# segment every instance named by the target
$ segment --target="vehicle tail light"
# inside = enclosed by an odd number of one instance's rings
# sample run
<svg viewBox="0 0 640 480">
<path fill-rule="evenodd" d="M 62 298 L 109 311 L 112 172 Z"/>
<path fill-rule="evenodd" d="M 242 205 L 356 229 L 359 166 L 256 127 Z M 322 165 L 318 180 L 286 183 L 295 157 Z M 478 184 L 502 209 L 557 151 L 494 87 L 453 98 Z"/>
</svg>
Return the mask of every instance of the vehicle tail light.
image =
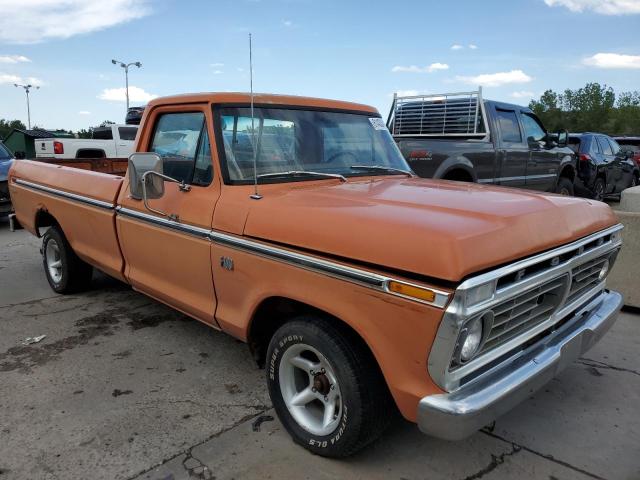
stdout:
<svg viewBox="0 0 640 480">
<path fill-rule="evenodd" d="M 591 158 L 589 154 L 580 154 L 579 156 L 579 160 L 582 162 L 587 162 L 591 160 Z"/>
<path fill-rule="evenodd" d="M 62 143 L 58 141 L 54 141 L 53 144 L 54 150 L 54 154 L 64 154 L 64 148 L 63 143 Z"/>
<path fill-rule="evenodd" d="M 429 158 L 430 156 L 430 152 L 426 150 L 414 150 L 410 152 L 409 157 L 409 158 L 413 159 L 424 158 Z"/>
<path fill-rule="evenodd" d="M 640 168 L 640 152 L 638 152 L 634 154 L 633 158 L 634 160 L 638 165 Z"/>
</svg>

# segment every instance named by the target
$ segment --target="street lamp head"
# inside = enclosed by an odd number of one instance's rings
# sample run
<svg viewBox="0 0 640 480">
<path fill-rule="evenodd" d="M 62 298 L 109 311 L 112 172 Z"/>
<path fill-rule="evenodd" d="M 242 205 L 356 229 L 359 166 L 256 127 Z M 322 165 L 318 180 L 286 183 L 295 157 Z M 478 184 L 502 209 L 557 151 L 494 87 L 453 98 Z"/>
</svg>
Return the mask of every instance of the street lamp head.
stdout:
<svg viewBox="0 0 640 480">
<path fill-rule="evenodd" d="M 142 66 L 141 62 L 136 62 L 135 65 L 136 67 L 140 68 Z"/>
<path fill-rule="evenodd" d="M 114 63 L 114 65 L 118 63 L 115 59 L 112 59 L 111 61 L 113 65 Z"/>
</svg>

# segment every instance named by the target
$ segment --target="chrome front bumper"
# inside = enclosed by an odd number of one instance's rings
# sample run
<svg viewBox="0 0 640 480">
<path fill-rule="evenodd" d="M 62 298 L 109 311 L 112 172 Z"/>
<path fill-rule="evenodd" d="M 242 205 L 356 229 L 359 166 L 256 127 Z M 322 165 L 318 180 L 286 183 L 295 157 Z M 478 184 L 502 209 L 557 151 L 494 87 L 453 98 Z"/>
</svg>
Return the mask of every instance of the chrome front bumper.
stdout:
<svg viewBox="0 0 640 480">
<path fill-rule="evenodd" d="M 618 292 L 605 291 L 578 311 L 574 317 L 555 332 L 548 336 L 516 358 L 506 362 L 486 374 L 450 393 L 428 396 L 421 399 L 418 408 L 418 425 L 421 431 L 432 436 L 449 440 L 458 440 L 469 436 L 521 402 L 543 386 L 595 344 L 608 330 L 615 321 L 623 303 L 622 296 Z"/>
</svg>

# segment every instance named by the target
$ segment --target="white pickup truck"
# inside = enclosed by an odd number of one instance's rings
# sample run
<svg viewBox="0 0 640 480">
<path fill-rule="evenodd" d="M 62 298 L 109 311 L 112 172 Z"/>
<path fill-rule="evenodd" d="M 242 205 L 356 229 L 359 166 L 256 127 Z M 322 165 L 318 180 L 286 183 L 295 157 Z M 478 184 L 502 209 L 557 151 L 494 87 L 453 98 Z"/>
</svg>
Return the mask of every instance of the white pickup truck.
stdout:
<svg viewBox="0 0 640 480">
<path fill-rule="evenodd" d="M 113 125 L 93 129 L 92 139 L 60 138 L 49 138 L 35 141 L 36 158 L 41 159 L 46 158 L 65 159 L 88 158 L 127 158 L 132 154 L 138 127 L 130 125 Z"/>
</svg>

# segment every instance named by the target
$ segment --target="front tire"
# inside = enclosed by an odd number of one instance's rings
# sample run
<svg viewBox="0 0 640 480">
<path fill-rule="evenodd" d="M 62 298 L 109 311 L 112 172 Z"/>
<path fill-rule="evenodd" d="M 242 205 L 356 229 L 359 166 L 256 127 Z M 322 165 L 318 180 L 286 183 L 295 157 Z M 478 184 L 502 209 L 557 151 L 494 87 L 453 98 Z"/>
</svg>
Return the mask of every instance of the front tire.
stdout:
<svg viewBox="0 0 640 480">
<path fill-rule="evenodd" d="M 556 193 L 567 196 L 574 196 L 574 186 L 572 181 L 568 178 L 564 177 L 560 177 L 556 189 Z"/>
<path fill-rule="evenodd" d="M 593 198 L 596 200 L 600 201 L 604 201 L 605 183 L 604 179 L 602 177 L 598 177 L 595 182 L 594 184 L 593 191 Z"/>
<path fill-rule="evenodd" d="M 57 293 L 65 294 L 77 292 L 88 286 L 91 280 L 92 272 L 92 267 L 77 256 L 69 244 L 61 229 L 56 226 L 51 226 L 44 235 L 42 249 L 44 270 L 48 281 L 52 289 Z"/>
<path fill-rule="evenodd" d="M 277 330 L 270 342 L 267 354 L 267 380 L 270 397 L 280 420 L 294 441 L 313 453 L 327 457 L 345 457 L 351 455 L 379 437 L 394 417 L 388 413 L 394 410 L 388 390 L 375 361 L 370 353 L 358 339 L 352 338 L 328 320 L 315 316 L 301 316 L 285 324 Z"/>
</svg>

